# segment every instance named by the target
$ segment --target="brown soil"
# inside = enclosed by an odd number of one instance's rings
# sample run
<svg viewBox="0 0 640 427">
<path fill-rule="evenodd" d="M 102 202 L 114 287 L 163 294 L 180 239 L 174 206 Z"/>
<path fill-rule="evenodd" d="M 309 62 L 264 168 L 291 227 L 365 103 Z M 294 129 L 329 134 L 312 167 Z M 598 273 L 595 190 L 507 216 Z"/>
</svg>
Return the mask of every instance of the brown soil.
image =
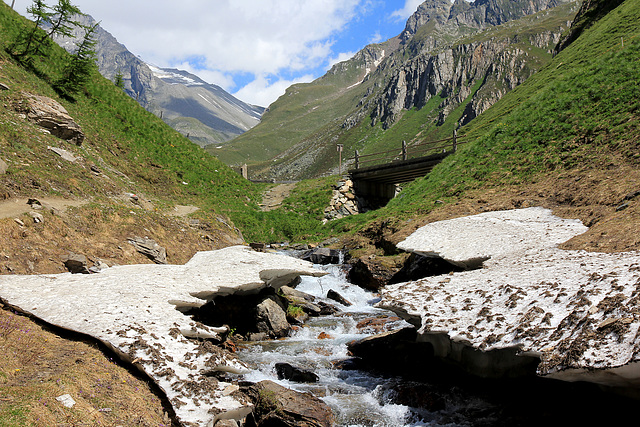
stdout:
<svg viewBox="0 0 640 427">
<path fill-rule="evenodd" d="M 118 363 L 110 354 L 104 352 L 91 342 L 76 338 L 59 336 L 60 331 L 54 331 L 12 311 L 0 304 L 0 387 L 0 425 L 5 426 L 161 426 L 171 426 L 171 420 L 162 403 L 161 397 L 154 386 Z M 67 408 L 55 398 L 68 394 L 75 402 L 72 408 Z"/>
</svg>

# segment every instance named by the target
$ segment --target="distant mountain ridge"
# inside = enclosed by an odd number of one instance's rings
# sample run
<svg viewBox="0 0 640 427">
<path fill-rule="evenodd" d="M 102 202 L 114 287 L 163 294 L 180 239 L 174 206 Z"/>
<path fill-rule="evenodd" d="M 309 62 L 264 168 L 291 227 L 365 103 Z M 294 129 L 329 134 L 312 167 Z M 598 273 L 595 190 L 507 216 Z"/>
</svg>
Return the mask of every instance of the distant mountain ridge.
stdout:
<svg viewBox="0 0 640 427">
<path fill-rule="evenodd" d="M 403 139 L 410 144 L 449 136 L 454 129 L 469 122 L 551 60 L 553 50 L 563 32 L 567 30 L 579 5 L 573 0 L 477 0 L 472 3 L 462 0 L 426 0 L 408 20 L 401 34 L 382 43 L 366 46 L 349 60 L 337 64 L 323 76 L 310 83 L 292 85 L 265 113 L 259 125 L 214 152 L 226 164 L 249 163 L 251 176 L 257 178 L 299 179 L 339 172 L 335 144 L 343 144 L 345 157 L 351 157 L 356 149 L 362 154 L 398 148 Z"/>
<path fill-rule="evenodd" d="M 187 71 L 175 69 L 166 69 L 148 64 L 132 53 L 112 35 L 101 27 L 97 28 L 96 35 L 97 43 L 96 48 L 98 69 L 103 76 L 113 81 L 118 73 L 122 75 L 125 91 L 146 109 L 161 117 L 165 122 L 184 135 L 188 135 L 191 141 L 203 147 L 208 145 L 225 143 L 243 133 L 259 123 L 264 108 L 248 104 L 234 97 L 219 86 L 208 83 Z M 76 38 L 84 36 L 80 30 L 76 30 L 75 37 L 55 40 L 67 50 L 74 50 Z M 85 25 L 92 25 L 97 22 L 89 15 L 78 17 L 78 21 Z"/>
</svg>

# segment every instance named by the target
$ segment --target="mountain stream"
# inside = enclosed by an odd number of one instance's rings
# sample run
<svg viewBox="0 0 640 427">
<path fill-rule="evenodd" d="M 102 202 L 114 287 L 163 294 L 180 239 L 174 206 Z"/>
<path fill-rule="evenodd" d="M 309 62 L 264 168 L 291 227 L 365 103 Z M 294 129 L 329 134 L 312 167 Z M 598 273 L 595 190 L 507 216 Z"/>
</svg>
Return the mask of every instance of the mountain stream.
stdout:
<svg viewBox="0 0 640 427">
<path fill-rule="evenodd" d="M 321 278 L 304 277 L 296 289 L 325 300 L 341 309 L 337 314 L 328 316 L 313 317 L 286 339 L 252 343 L 238 353 L 241 359 L 257 366 L 245 379 L 252 382 L 271 380 L 291 389 L 303 392 L 310 392 L 330 406 L 334 413 L 337 426 L 405 426 L 474 425 L 490 405 L 477 397 L 464 396 L 459 390 L 438 390 L 436 394 L 427 391 L 426 400 L 437 401 L 438 411 L 429 411 L 397 403 L 400 388 L 413 401 L 425 401 L 424 390 L 428 385 L 421 384 L 411 388 L 411 382 L 400 378 L 382 376 L 356 369 L 338 367 L 339 362 L 349 358 L 347 344 L 351 341 L 363 338 L 376 332 L 358 325 L 361 321 L 373 318 L 387 320 L 385 330 L 397 329 L 409 325 L 391 312 L 373 307 L 379 299 L 376 295 L 349 283 L 341 266 L 337 265 L 315 266 L 325 270 L 330 274 Z M 298 383 L 278 379 L 275 368 L 275 363 L 285 362 L 297 367 L 310 370 L 318 375 L 319 381 L 315 383 Z M 324 298 L 331 288 L 353 304 L 347 307 Z"/>
</svg>

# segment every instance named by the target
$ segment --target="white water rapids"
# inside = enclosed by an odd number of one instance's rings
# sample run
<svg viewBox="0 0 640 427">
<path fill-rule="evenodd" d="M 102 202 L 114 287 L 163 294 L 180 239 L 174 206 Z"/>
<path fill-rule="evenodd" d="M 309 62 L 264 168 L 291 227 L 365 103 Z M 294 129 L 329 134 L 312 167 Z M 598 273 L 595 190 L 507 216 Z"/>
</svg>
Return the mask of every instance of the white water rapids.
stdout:
<svg viewBox="0 0 640 427">
<path fill-rule="evenodd" d="M 253 382 L 270 380 L 297 391 L 310 392 L 324 401 L 333 410 L 337 426 L 409 426 L 472 425 L 473 421 L 467 418 L 469 412 L 474 413 L 473 419 L 489 405 L 476 398 L 463 399 L 460 395 L 445 393 L 446 408 L 442 411 L 430 412 L 392 403 L 393 387 L 408 382 L 402 379 L 384 377 L 358 370 L 336 368 L 333 363 L 348 359 L 347 346 L 348 342 L 372 335 L 356 327 L 360 320 L 378 317 L 394 317 L 393 313 L 373 307 L 377 299 L 375 295 L 347 282 L 340 265 L 316 266 L 331 273 L 321 278 L 304 277 L 296 289 L 323 299 L 342 310 L 334 315 L 312 318 L 289 337 L 281 340 L 257 342 L 240 351 L 239 356 L 242 360 L 256 365 L 258 369 L 245 376 L 246 380 Z M 282 362 L 310 370 L 320 376 L 317 383 L 297 383 L 277 378 L 275 364 Z M 354 305 L 347 307 L 325 298 L 329 289 L 336 291 Z M 403 321 L 394 321 L 393 329 L 409 326 Z M 322 339 L 322 333 L 330 337 Z"/>
</svg>

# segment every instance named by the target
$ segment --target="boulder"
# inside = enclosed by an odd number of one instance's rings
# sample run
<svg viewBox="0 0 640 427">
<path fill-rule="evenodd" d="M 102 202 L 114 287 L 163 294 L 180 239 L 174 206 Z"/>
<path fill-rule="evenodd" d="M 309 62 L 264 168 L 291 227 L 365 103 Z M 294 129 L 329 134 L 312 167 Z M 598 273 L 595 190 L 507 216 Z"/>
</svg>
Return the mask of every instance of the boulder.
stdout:
<svg viewBox="0 0 640 427">
<path fill-rule="evenodd" d="M 313 372 L 309 370 L 297 367 L 287 363 L 276 363 L 275 367 L 278 379 L 284 379 L 295 382 L 309 383 L 313 383 L 319 381 L 319 377 Z"/>
<path fill-rule="evenodd" d="M 328 264 L 338 264 L 342 261 L 341 252 L 338 250 L 326 248 L 315 248 L 308 252 L 303 255 L 301 259 L 317 264 L 325 265 Z"/>
<path fill-rule="evenodd" d="M 337 308 L 320 300 L 309 294 L 299 291 L 288 286 L 284 286 L 280 288 L 280 294 L 285 298 L 288 303 L 299 307 L 310 316 L 330 315 L 338 311 Z"/>
<path fill-rule="evenodd" d="M 51 98 L 30 94 L 23 91 L 23 95 L 26 102 L 26 113 L 27 119 L 48 130 L 51 134 L 60 138 L 74 143 L 80 146 L 84 140 L 85 136 L 79 125 L 73 119 L 62 105 Z"/>
<path fill-rule="evenodd" d="M 87 265 L 88 262 L 86 257 L 84 255 L 72 253 L 69 253 L 63 260 L 64 264 L 68 271 L 74 274 L 89 274 L 90 272 Z"/>
<path fill-rule="evenodd" d="M 334 425 L 334 419 L 331 409 L 322 401 L 309 393 L 302 393 L 291 390 L 270 381 L 263 381 L 241 390 L 254 402 L 254 411 L 248 418 L 246 426 L 268 426 L 297 427 L 301 426 L 310 427 L 329 427 Z"/>
<path fill-rule="evenodd" d="M 350 306 L 353 304 L 347 300 L 341 295 L 336 291 L 332 289 L 330 289 L 327 293 L 327 298 L 335 301 L 345 306 Z"/>
<path fill-rule="evenodd" d="M 378 290 L 387 284 L 395 272 L 377 262 L 367 256 L 351 261 L 351 267 L 348 273 L 348 278 L 350 282 L 367 290 L 376 291 Z"/>
<path fill-rule="evenodd" d="M 166 255 L 166 249 L 153 240 L 148 238 L 135 237 L 128 239 L 128 242 L 134 246 L 137 251 L 151 259 L 154 263 L 159 264 L 167 264 Z"/>
<path fill-rule="evenodd" d="M 286 318 L 286 313 L 278 303 L 274 300 L 275 297 L 267 298 L 257 305 L 255 311 L 256 325 L 258 332 L 264 332 L 275 338 L 284 337 L 288 335 L 291 328 Z"/>
</svg>

